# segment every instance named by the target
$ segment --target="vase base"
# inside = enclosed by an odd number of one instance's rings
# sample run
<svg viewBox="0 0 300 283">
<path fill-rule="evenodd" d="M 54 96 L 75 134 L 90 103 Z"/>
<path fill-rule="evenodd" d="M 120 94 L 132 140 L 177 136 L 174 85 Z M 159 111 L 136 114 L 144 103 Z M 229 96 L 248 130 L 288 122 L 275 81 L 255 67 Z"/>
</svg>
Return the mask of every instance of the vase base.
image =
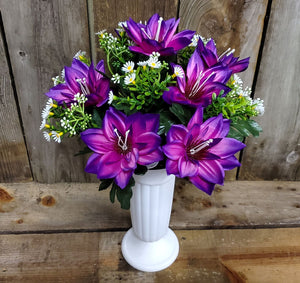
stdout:
<svg viewBox="0 0 300 283">
<path fill-rule="evenodd" d="M 136 236 L 132 228 L 127 231 L 122 241 L 122 253 L 126 261 L 133 267 L 138 270 L 148 272 L 154 272 L 162 270 L 166 268 L 172 264 L 178 256 L 179 250 L 179 243 L 177 238 L 174 232 L 170 228 L 164 237 L 157 241 L 151 242 L 147 242 L 143 241 Z"/>
</svg>

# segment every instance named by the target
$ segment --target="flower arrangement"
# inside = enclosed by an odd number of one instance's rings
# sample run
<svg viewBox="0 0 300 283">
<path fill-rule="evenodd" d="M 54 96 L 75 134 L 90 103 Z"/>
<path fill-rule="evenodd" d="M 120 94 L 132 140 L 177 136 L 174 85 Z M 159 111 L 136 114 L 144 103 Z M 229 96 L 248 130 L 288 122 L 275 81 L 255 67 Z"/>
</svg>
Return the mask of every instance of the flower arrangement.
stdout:
<svg viewBox="0 0 300 283">
<path fill-rule="evenodd" d="M 99 191 L 111 187 L 110 198 L 113 203 L 116 196 L 122 207 L 128 210 L 134 182 L 134 174 L 144 174 L 147 170 L 166 167 L 167 173 L 182 178 L 188 178 L 195 186 L 210 195 L 216 184 L 223 185 L 225 172 L 241 165 L 234 155 L 246 146 L 241 142 L 249 135 L 258 136 L 261 128 L 251 117 L 262 115 L 264 111 L 263 100 L 251 98 L 251 90 L 243 87 L 243 83 L 237 74 L 248 68 L 249 58 L 240 60 L 232 55 L 234 51 L 230 49 L 218 56 L 216 45 L 213 39 L 205 39 L 189 29 L 176 33 L 179 21 L 174 19 L 164 20 L 156 13 L 145 24 L 136 22 L 132 19 L 118 24 L 115 36 L 104 31 L 97 33 L 100 46 L 106 54 L 106 61 L 102 60 L 96 65 L 88 59 L 85 52 L 78 52 L 74 57 L 70 67 L 65 67 L 61 74 L 53 79 L 55 85 L 46 94 L 49 98 L 42 112 L 42 123 L 40 128 L 47 141 L 53 140 L 59 143 L 66 137 L 80 136 L 87 147 L 81 152 L 92 152 L 86 166 L 86 172 L 96 174 L 101 181 Z"/>
</svg>

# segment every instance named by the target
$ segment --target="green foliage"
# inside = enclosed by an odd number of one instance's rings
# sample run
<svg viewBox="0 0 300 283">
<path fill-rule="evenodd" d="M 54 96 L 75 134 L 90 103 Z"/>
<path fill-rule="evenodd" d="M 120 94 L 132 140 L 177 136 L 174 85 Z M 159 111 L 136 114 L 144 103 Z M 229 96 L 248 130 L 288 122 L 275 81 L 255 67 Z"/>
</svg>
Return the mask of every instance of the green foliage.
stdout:
<svg viewBox="0 0 300 283">
<path fill-rule="evenodd" d="M 126 210 L 130 209 L 130 200 L 132 196 L 132 188 L 135 184 L 134 178 L 132 176 L 127 186 L 123 189 L 120 188 L 114 181 L 110 192 L 110 199 L 113 204 L 115 201 L 115 196 L 117 196 L 117 200 L 118 200 L 120 204 L 122 209 L 126 209 Z"/>
<path fill-rule="evenodd" d="M 252 120 L 246 120 L 238 119 L 234 121 L 231 122 L 229 134 L 226 136 L 229 137 L 234 138 L 242 142 L 244 138 L 252 135 L 257 138 L 262 130 L 262 129 L 258 123 L 256 121 Z"/>
<path fill-rule="evenodd" d="M 99 186 L 99 191 L 107 189 L 113 182 L 113 179 L 105 179 L 101 180 L 101 182 Z"/>
</svg>

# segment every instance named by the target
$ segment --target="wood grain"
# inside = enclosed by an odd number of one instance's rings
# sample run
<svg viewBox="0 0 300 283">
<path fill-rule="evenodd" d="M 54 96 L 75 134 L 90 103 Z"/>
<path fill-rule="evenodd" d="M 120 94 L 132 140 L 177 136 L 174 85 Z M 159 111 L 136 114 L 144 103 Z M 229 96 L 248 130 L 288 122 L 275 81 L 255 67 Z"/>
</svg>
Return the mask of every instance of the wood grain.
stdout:
<svg viewBox="0 0 300 283">
<path fill-rule="evenodd" d="M 95 38 L 95 47 L 97 59 L 99 60 L 105 58 L 99 47 L 97 38 L 94 33 L 105 29 L 109 32 L 114 34 L 114 29 L 117 28 L 119 22 L 127 21 L 130 17 L 136 21 L 147 21 L 154 13 L 158 13 L 166 19 L 170 18 L 177 17 L 178 5 L 178 0 L 167 0 L 163 1 L 157 0 L 148 1 L 140 0 L 122 0 L 124 1 L 93 0 L 91 4 L 92 4 L 93 16 L 93 24 L 92 24 L 94 31 L 90 36 Z"/>
<path fill-rule="evenodd" d="M 267 261 L 276 260 L 280 256 L 287 259 L 290 263 L 289 270 L 296 273 L 298 265 L 300 228 L 287 228 L 285 229 L 216 230 L 191 231 L 187 230 L 175 231 L 180 243 L 180 251 L 177 260 L 168 268 L 159 272 L 149 273 L 139 272 L 128 265 L 121 256 L 120 246 L 122 238 L 125 232 L 71 233 L 49 234 L 13 235 L 0 235 L 0 282 L 7 282 L 131 282 L 201 282 L 205 283 L 218 282 L 229 282 L 224 264 L 230 258 L 255 258 L 259 257 Z M 286 274 L 281 265 L 277 264 L 273 266 L 274 273 L 271 278 L 282 274 Z M 293 272 L 285 278 L 284 282 L 295 282 L 288 279 L 293 278 Z M 267 281 L 247 281 L 251 282 L 269 282 Z"/>
<path fill-rule="evenodd" d="M 74 154 L 83 146 L 77 139 L 65 141 L 61 144 L 49 143 L 45 141 L 42 134 L 39 130 L 41 119 L 40 113 L 44 106 L 47 99 L 43 94 L 52 86 L 51 78 L 60 73 L 64 65 L 70 65 L 74 54 L 79 50 L 89 50 L 89 40 L 86 1 L 81 0 L 71 1 L 40 1 L 36 0 L 20 1 L 15 0 L 11 1 L 1 0 L 1 11 L 11 58 L 12 66 L 25 133 L 34 179 L 43 182 L 71 181 L 83 181 L 90 180 L 91 176 L 84 173 L 86 157 L 80 157 L 74 158 Z"/>
<path fill-rule="evenodd" d="M 109 190 L 98 192 L 98 184 L 92 183 L 85 184 L 81 183 L 61 183 L 49 185 L 30 182 L 32 183 L 0 184 L 0 211 L 1 233 L 32 233 L 42 231 L 51 232 L 59 231 L 63 232 L 72 231 L 96 231 L 127 230 L 131 225 L 129 212 L 121 209 L 119 203 L 111 204 L 109 198 Z M 182 180 L 177 180 L 177 185 L 175 191 L 170 226 L 175 229 L 217 229 L 234 227 L 238 228 L 261 227 L 298 227 L 300 223 L 299 209 L 300 205 L 300 182 L 249 182 L 245 181 L 233 182 L 227 182 L 224 187 L 217 187 L 211 197 L 202 192 L 192 185 Z"/>
<path fill-rule="evenodd" d="M 179 14 L 181 20 L 180 25 L 180 29 L 190 29 L 195 30 L 204 37 L 208 38 L 212 37 L 215 41 L 220 55 L 230 47 L 235 49 L 235 55 L 243 58 L 251 56 L 249 68 L 241 75 L 245 85 L 251 87 L 256 66 L 259 49 L 262 35 L 264 19 L 268 0 L 251 1 L 237 0 L 181 0 Z"/>
<path fill-rule="evenodd" d="M 265 106 L 266 110 L 264 116 L 258 120 L 264 131 L 258 139 L 248 139 L 241 170 L 241 178 L 251 180 L 259 179 L 270 180 L 276 179 L 287 180 L 300 180 L 300 112 L 299 79 L 300 65 L 298 60 L 300 49 L 300 2 L 296 0 L 291 2 L 283 1 L 272 1 L 271 13 L 263 51 L 261 64 L 257 83 L 255 96 L 262 98 L 265 102 Z"/>
<path fill-rule="evenodd" d="M 180 25 L 180 29 L 189 29 L 196 30 L 197 33 L 207 38 L 214 38 L 220 55 L 229 48 L 235 48 L 235 55 L 243 58 L 250 57 L 250 63 L 248 68 L 245 72 L 238 74 L 243 80 L 245 86 L 252 86 L 255 71 L 258 58 L 258 54 L 262 35 L 264 20 L 268 0 L 254 1 L 245 1 L 205 0 L 198 1 L 182 0 L 180 3 L 179 15 L 181 19 Z M 226 171 L 226 180 L 236 180 L 237 169 Z"/>
<path fill-rule="evenodd" d="M 9 68 L 3 40 L 6 34 L 2 34 L 2 30 L 1 28 L 0 41 L 0 118 L 0 182 L 12 182 L 32 180 L 31 171 L 21 126 L 18 115 L 17 105 L 15 100 L 9 72 Z"/>
</svg>

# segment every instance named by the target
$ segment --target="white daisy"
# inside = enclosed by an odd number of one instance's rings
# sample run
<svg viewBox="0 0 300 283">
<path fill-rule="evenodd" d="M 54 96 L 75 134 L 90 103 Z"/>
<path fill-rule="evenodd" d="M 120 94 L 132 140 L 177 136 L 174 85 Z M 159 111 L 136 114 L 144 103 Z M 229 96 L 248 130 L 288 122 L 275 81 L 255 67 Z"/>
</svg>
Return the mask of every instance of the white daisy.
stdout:
<svg viewBox="0 0 300 283">
<path fill-rule="evenodd" d="M 43 135 L 46 140 L 46 141 L 50 142 L 50 138 L 52 134 L 53 133 L 44 131 L 43 134 Z"/>
<path fill-rule="evenodd" d="M 108 95 L 109 97 L 108 102 L 109 106 L 113 101 L 114 99 L 114 95 L 112 90 L 111 89 Z"/>
<path fill-rule="evenodd" d="M 61 136 L 64 134 L 61 132 L 52 131 L 51 133 L 54 141 L 60 143 L 61 143 Z"/>
<path fill-rule="evenodd" d="M 123 71 L 126 73 L 132 73 L 134 69 L 134 62 L 130 61 L 126 62 L 122 68 L 122 72 Z"/>
<path fill-rule="evenodd" d="M 152 68 L 160 68 L 161 66 L 161 62 L 157 60 L 159 59 L 156 57 L 150 57 L 148 61 L 148 66 Z"/>
<path fill-rule="evenodd" d="M 173 77 L 177 77 L 182 78 L 184 77 L 184 72 L 182 68 L 178 66 L 174 67 L 174 72 Z"/>
<path fill-rule="evenodd" d="M 133 84 L 135 84 L 135 77 L 136 77 L 135 73 L 132 73 L 125 77 L 124 82 L 126 85 Z"/>
<path fill-rule="evenodd" d="M 44 129 L 46 124 L 46 119 L 43 119 L 40 126 L 40 130 Z"/>
<path fill-rule="evenodd" d="M 43 109 L 41 114 L 42 118 L 43 119 L 47 119 L 49 116 L 51 112 L 50 110 L 52 109 L 50 107 L 46 105 L 44 109 Z"/>
<path fill-rule="evenodd" d="M 73 58 L 78 59 L 79 61 L 80 57 L 85 57 L 86 56 L 86 52 L 84 51 L 79 50 L 74 56 Z"/>
</svg>

